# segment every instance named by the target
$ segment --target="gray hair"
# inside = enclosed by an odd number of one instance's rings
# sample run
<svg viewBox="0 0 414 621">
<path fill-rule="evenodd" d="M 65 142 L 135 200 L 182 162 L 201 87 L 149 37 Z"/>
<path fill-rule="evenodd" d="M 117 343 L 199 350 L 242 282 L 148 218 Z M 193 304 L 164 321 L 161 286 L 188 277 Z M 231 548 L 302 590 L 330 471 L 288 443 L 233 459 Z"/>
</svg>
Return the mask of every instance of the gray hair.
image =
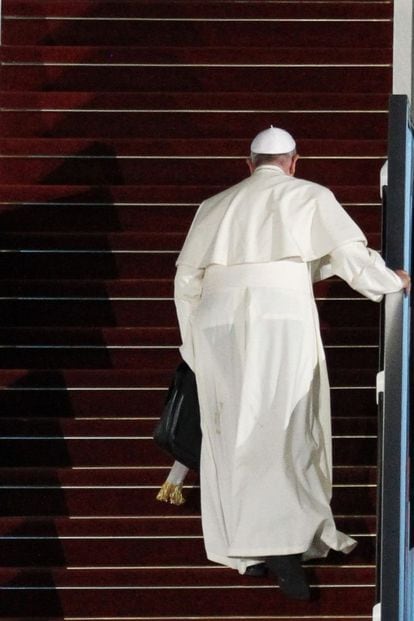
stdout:
<svg viewBox="0 0 414 621">
<path fill-rule="evenodd" d="M 296 149 L 288 153 L 282 154 L 264 154 L 251 152 L 250 159 L 255 167 L 257 167 L 261 165 L 273 163 L 276 164 L 278 163 L 282 165 L 286 163 L 290 159 L 296 155 Z"/>
</svg>

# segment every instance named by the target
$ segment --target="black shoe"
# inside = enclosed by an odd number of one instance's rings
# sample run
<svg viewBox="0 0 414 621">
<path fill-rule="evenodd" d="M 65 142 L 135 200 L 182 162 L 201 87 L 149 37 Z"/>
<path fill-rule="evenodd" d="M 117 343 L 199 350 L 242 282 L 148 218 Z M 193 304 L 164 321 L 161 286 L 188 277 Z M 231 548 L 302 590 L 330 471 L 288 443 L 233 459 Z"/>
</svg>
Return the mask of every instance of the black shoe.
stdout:
<svg viewBox="0 0 414 621">
<path fill-rule="evenodd" d="M 246 568 L 245 574 L 246 576 L 261 577 L 267 576 L 268 570 L 267 565 L 264 563 L 257 563 L 259 564 L 252 565 Z"/>
<path fill-rule="evenodd" d="M 279 581 L 279 587 L 284 594 L 291 599 L 306 600 L 310 600 L 310 591 L 306 576 L 299 559 L 301 555 L 288 555 L 284 556 L 274 556 L 266 558 L 266 563 L 270 573 L 277 576 Z"/>
</svg>

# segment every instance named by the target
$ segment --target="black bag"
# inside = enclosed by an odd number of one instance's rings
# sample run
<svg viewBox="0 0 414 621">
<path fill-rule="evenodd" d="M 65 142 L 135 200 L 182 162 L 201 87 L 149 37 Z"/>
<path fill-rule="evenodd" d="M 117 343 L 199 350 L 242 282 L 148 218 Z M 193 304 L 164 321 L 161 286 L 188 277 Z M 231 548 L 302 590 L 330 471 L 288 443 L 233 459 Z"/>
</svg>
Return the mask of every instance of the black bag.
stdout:
<svg viewBox="0 0 414 621">
<path fill-rule="evenodd" d="M 160 420 L 155 429 L 153 437 L 156 443 L 180 462 L 191 469 L 199 470 L 200 464 L 201 439 L 200 414 L 195 375 L 191 368 L 183 361 L 177 368 L 167 395 L 166 400 Z"/>
</svg>

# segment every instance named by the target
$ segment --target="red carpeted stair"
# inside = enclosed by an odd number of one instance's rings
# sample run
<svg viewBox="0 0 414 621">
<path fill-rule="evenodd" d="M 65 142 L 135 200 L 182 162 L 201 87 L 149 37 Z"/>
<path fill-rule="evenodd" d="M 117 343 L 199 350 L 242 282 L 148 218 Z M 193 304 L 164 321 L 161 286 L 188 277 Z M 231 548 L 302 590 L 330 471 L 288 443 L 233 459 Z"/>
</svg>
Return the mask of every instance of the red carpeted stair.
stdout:
<svg viewBox="0 0 414 621">
<path fill-rule="evenodd" d="M 335 478 L 333 505 L 339 528 L 358 538 L 359 546 L 348 558 L 335 554 L 307 565 L 313 596 L 311 603 L 289 602 L 270 581 L 249 579 L 206 562 L 202 541 L 196 475 L 189 476 L 186 505 L 174 507 L 156 502 L 154 497 L 171 464 L 150 439 L 178 356 L 179 340 L 172 297 L 174 262 L 199 201 L 248 174 L 244 161 L 253 135 L 270 124 L 283 126 L 295 135 L 301 155 L 297 174 L 328 185 L 367 233 L 371 246 L 379 247 L 380 211 L 378 192 L 379 170 L 385 156 L 392 31 L 390 1 L 279 1 L 3 0 L 1 61 L 0 170 L 0 618 L 28 620 L 242 620 L 310 619 L 335 621 L 369 619 L 374 601 L 375 566 L 376 440 L 375 374 L 377 369 L 379 308 L 336 280 L 318 285 L 317 295 L 332 384 Z"/>
</svg>

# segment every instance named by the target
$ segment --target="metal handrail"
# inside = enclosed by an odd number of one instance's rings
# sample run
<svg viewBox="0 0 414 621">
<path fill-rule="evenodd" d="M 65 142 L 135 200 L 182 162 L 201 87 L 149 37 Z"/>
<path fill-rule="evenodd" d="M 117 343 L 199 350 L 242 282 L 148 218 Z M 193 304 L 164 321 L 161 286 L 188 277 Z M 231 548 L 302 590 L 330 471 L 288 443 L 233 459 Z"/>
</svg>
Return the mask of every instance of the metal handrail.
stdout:
<svg viewBox="0 0 414 621">
<path fill-rule="evenodd" d="M 411 327 L 410 298 L 400 293 L 388 295 L 385 304 L 385 316 L 382 347 L 383 351 L 384 384 L 381 427 L 380 432 L 379 541 L 377 551 L 378 583 L 377 588 L 378 598 L 381 603 L 381 621 L 412 621 L 413 605 L 412 581 L 414 566 L 410 560 L 409 485 L 408 465 L 409 461 L 410 401 Z M 386 262 L 392 268 L 402 268 L 412 272 L 412 182 L 413 174 L 412 133 L 410 127 L 410 109 L 406 95 L 391 96 L 390 108 L 388 182 L 385 194 L 384 245 Z"/>
</svg>

